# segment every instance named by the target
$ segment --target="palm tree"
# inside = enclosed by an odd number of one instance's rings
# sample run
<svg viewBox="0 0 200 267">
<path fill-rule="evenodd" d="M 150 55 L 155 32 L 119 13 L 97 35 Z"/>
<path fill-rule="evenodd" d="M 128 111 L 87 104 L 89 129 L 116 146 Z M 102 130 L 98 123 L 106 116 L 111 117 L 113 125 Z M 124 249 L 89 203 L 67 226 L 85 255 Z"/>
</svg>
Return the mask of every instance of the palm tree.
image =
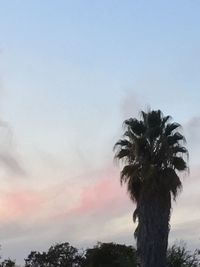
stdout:
<svg viewBox="0 0 200 267">
<path fill-rule="evenodd" d="M 124 121 L 125 132 L 122 138 L 116 143 L 114 148 L 116 152 L 115 158 L 122 161 L 123 167 L 120 175 L 122 184 L 126 182 L 128 192 L 132 201 L 136 203 L 136 208 L 133 214 L 134 221 L 139 221 L 135 232 L 135 236 L 137 241 L 137 249 L 140 265 L 142 267 L 166 267 L 166 254 L 168 243 L 169 225 L 171 210 L 171 202 L 172 198 L 175 200 L 182 185 L 178 173 L 187 170 L 188 168 L 184 155 L 188 156 L 188 152 L 184 145 L 185 139 L 183 135 L 178 131 L 180 127 L 179 123 L 171 122 L 171 116 L 164 116 L 160 110 L 150 110 L 147 112 L 141 111 L 141 120 L 133 118 Z"/>
</svg>

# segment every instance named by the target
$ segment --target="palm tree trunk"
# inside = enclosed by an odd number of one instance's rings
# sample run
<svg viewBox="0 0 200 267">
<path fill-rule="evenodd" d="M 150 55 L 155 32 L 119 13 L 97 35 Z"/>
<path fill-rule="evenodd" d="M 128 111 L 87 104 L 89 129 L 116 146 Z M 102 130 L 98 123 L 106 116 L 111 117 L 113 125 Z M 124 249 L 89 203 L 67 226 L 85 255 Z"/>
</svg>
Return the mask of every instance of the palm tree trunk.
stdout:
<svg viewBox="0 0 200 267">
<path fill-rule="evenodd" d="M 141 198 L 138 204 L 138 219 L 137 242 L 137 247 L 140 264 L 141 267 L 166 267 L 166 254 L 168 243 L 169 224 L 171 205 L 171 197 L 169 192 L 166 197 L 161 199 L 160 195 L 156 194 L 146 197 Z"/>
</svg>

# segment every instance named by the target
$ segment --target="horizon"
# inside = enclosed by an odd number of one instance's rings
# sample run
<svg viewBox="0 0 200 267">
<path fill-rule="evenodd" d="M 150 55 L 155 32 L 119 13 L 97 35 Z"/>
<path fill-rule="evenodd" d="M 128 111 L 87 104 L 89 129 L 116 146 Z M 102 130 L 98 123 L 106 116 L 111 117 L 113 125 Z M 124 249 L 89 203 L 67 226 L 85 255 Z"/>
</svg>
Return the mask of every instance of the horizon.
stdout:
<svg viewBox="0 0 200 267">
<path fill-rule="evenodd" d="M 0 156 L 1 191 L 0 196 L 0 233 L 3 258 L 12 257 L 20 265 L 31 250 L 45 250 L 55 242 L 67 242 L 80 248 L 94 245 L 98 241 L 134 244 L 133 234 L 135 226 L 132 221 L 132 214 L 134 207 L 129 198 L 125 186 L 121 187 L 119 178 L 120 168 L 113 163 L 113 146 L 123 133 L 122 124 L 125 119 L 139 116 L 139 111 L 148 107 L 162 110 L 165 115 L 171 115 L 175 121 L 182 125 L 190 156 L 189 162 L 190 174 L 182 177 L 183 190 L 173 205 L 170 236 L 170 243 L 183 239 L 190 249 L 200 248 L 200 237 L 199 186 L 200 164 L 199 160 L 200 140 L 200 112 L 199 108 L 200 96 L 200 77 L 198 72 L 200 59 L 200 44 L 199 23 L 200 1 L 141 1 L 109 2 L 104 0 L 100 2 L 84 1 L 37 1 L 22 1 L 18 3 L 2 2 L 0 13 L 0 93 L 1 97 L 0 108 L 1 127 Z"/>
</svg>

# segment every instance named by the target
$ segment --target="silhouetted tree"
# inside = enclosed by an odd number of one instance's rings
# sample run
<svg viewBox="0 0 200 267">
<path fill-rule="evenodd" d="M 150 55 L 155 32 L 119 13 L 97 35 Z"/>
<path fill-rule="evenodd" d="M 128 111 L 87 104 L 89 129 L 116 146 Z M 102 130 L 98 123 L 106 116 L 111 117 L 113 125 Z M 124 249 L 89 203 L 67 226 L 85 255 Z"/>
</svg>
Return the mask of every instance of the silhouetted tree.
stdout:
<svg viewBox="0 0 200 267">
<path fill-rule="evenodd" d="M 40 253 L 41 252 L 32 251 L 25 260 L 25 267 L 43 267 L 48 266 L 47 259 L 47 254 L 46 252 Z"/>
<path fill-rule="evenodd" d="M 135 249 L 131 246 L 122 245 L 118 244 L 110 243 L 98 243 L 97 245 L 92 248 L 86 250 L 85 256 L 85 260 L 83 266 L 86 267 L 132 267 L 136 266 L 136 256 Z"/>
<path fill-rule="evenodd" d="M 1 264 L 0 262 L 0 267 L 15 267 L 16 265 L 15 266 L 15 261 L 14 261 L 10 259 L 8 259 L 4 260 Z"/>
<path fill-rule="evenodd" d="M 47 252 L 39 253 L 41 252 L 35 252 L 35 251 L 30 253 L 27 259 L 25 259 L 25 267 L 76 267 L 80 266 L 82 258 L 79 254 L 77 249 L 71 246 L 67 242 L 65 243 L 57 244 L 53 246 L 51 246 Z"/>
<path fill-rule="evenodd" d="M 134 221 L 138 218 L 138 225 L 135 234 L 137 241 L 137 250 L 141 266 L 144 267 L 166 267 L 166 253 L 168 242 L 169 224 L 171 209 L 171 198 L 176 198 L 178 192 L 181 187 L 181 182 L 178 175 L 178 172 L 187 170 L 187 165 L 182 156 L 188 154 L 187 149 L 183 146 L 185 139 L 183 135 L 178 131 L 180 125 L 174 122 L 170 122 L 170 116 L 164 116 L 160 110 L 155 111 L 141 112 L 141 120 L 131 118 L 124 121 L 125 132 L 123 138 L 115 144 L 116 153 L 115 158 L 121 160 L 124 164 L 121 173 L 121 183 L 126 183 L 128 191 L 132 200 L 136 203 L 136 209 L 133 215 Z"/>
<path fill-rule="evenodd" d="M 168 249 L 167 256 L 167 267 L 199 267 L 200 265 L 199 253 L 197 249 L 194 253 L 189 252 L 184 245 L 180 246 L 176 245 L 173 245 L 172 247 Z"/>
</svg>

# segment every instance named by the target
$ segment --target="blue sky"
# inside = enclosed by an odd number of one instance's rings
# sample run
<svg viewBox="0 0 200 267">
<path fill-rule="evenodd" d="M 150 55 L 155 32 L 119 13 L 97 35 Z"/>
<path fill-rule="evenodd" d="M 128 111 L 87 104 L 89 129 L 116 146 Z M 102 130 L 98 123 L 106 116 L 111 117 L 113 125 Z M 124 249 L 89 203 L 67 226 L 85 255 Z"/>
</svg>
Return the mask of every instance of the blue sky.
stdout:
<svg viewBox="0 0 200 267">
<path fill-rule="evenodd" d="M 200 94 L 200 78 L 199 74 L 200 64 L 200 5 L 199 1 L 85 1 L 6 1 L 1 3 L 0 20 L 0 118 L 7 123 L 6 131 L 13 133 L 12 141 L 6 136 L 5 145 L 0 144 L 0 149 L 15 161 L 15 165 L 10 163 L 6 166 L 2 165 L 1 179 L 2 183 L 1 200 L 10 207 L 10 211 L 0 210 L 1 218 L 4 218 L 1 227 L 4 237 L 2 243 L 5 256 L 12 256 L 11 251 L 17 260 L 21 261 L 31 249 L 44 249 L 53 242 L 61 240 L 64 232 L 71 243 L 87 245 L 95 243 L 98 239 L 131 242 L 132 234 L 131 207 L 124 192 L 118 188 L 118 169 L 113 166 L 112 146 L 121 135 L 121 125 L 124 119 L 130 116 L 137 116 L 140 109 L 150 106 L 155 109 L 159 108 L 183 124 L 190 150 L 192 177 L 189 181 L 195 181 L 199 171 L 198 152 L 198 138 L 200 131 L 200 114 L 199 110 Z M 190 230 L 200 219 L 194 204 L 198 198 L 198 194 L 186 205 L 190 193 L 194 190 L 195 182 L 187 182 L 189 193 L 183 193 L 173 221 L 175 233 L 171 239 L 186 239 L 191 247 L 195 247 L 197 242 Z M 95 220 L 91 214 L 99 213 L 100 205 L 92 194 L 102 188 L 101 180 L 106 183 L 106 176 L 112 177 L 116 193 L 113 198 L 124 195 L 122 207 L 110 216 L 108 211 L 100 211 L 101 216 L 100 225 L 103 234 L 99 237 L 99 229 L 94 227 L 92 231 L 86 232 L 88 223 L 94 226 Z M 86 206 L 88 212 L 83 219 L 86 228 L 85 232 L 74 229 L 79 235 L 72 237 L 66 227 L 75 223 Z M 193 204 L 194 209 L 192 222 L 188 222 L 187 205 L 189 210 Z M 71 186 L 75 191 L 69 203 L 66 197 Z M 81 213 L 69 217 L 70 211 L 75 209 Z M 26 208 L 19 212 L 19 207 L 35 207 L 30 215 L 30 209 Z M 109 229 L 115 229 L 110 237 L 106 237 Z M 55 218 L 55 224 L 49 224 L 49 217 Z M 185 223 L 187 229 L 182 230 L 180 223 Z M 52 188 L 56 185 L 57 190 L 55 195 Z M 58 227 L 62 230 L 59 234 L 55 231 Z M 31 219 L 24 224 L 27 215 Z M 90 207 L 90 201 L 97 204 Z M 88 200 L 85 192 L 91 195 Z M 64 183 L 66 190 L 62 189 Z M 42 237 L 37 239 L 34 235 Z M 17 202 L 17 206 L 12 203 Z"/>
</svg>

